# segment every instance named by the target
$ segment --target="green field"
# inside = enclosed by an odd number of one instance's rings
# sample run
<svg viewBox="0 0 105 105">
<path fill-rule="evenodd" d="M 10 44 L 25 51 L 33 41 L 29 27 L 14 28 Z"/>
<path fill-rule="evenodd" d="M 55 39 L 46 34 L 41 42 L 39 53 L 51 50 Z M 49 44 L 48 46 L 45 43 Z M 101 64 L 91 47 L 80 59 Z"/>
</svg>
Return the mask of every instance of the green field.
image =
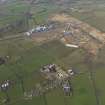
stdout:
<svg viewBox="0 0 105 105">
<path fill-rule="evenodd" d="M 18 1 L 12 1 L 14 2 L 10 2 L 4 5 L 0 5 L 0 10 L 1 10 L 0 14 L 1 12 L 0 19 L 0 28 L 8 24 L 12 24 L 12 23 L 22 19 L 23 17 L 23 13 L 25 13 L 28 9 L 29 8 L 28 4 L 24 3 L 26 2 Z"/>
<path fill-rule="evenodd" d="M 84 49 L 80 48 L 76 49 L 72 48 L 68 48 L 61 43 L 60 41 L 56 40 L 42 44 L 43 45 L 38 45 L 30 39 L 28 38 L 22 39 L 16 38 L 18 39 L 12 39 L 8 40 L 0 41 L 0 56 L 8 56 L 10 57 L 8 61 L 4 65 L 0 65 L 0 83 L 5 80 L 9 79 L 9 80 L 13 81 L 14 84 L 9 89 L 7 92 L 1 92 L 0 90 L 0 105 L 105 105 L 105 85 L 104 81 L 105 67 L 105 48 L 103 47 L 95 58 L 88 55 L 86 51 Z M 13 29 L 8 33 L 3 34 L 4 36 L 9 35 L 14 35 L 19 32 L 20 29 L 23 29 L 24 26 L 30 28 L 31 28 L 38 24 L 42 24 L 46 22 L 49 15 L 53 13 L 59 12 L 62 8 L 61 12 L 62 11 L 66 9 L 68 14 L 69 14 L 81 20 L 86 22 L 100 30 L 104 32 L 105 32 L 105 22 L 104 24 L 105 16 L 105 8 L 103 7 L 98 7 L 94 4 L 88 5 L 80 4 L 83 2 L 79 2 L 76 4 L 74 4 L 74 8 L 76 6 L 78 10 L 85 9 L 83 10 L 88 10 L 88 12 L 82 12 L 74 11 L 76 12 L 71 11 L 69 5 L 68 7 L 60 6 L 56 5 L 56 3 L 52 4 L 49 0 L 43 1 L 45 0 L 40 0 L 41 2 L 39 4 L 35 5 L 34 4 L 30 6 L 29 4 L 21 0 L 13 0 L 8 2 L 4 7 L 4 5 L 0 5 L 0 13 L 6 13 L 2 15 L 0 15 L 0 28 L 4 27 L 9 24 L 22 20 L 24 22 L 26 22 L 27 17 L 23 14 L 29 11 L 32 13 L 32 18 L 27 20 L 29 21 L 28 25 L 24 24 L 20 27 Z M 25 92 L 28 92 L 35 87 L 36 84 L 40 82 L 40 83 L 44 81 L 44 78 L 40 75 L 38 71 L 43 65 L 50 64 L 50 63 L 54 63 L 60 66 L 63 70 L 67 70 L 72 67 L 73 69 L 77 71 L 78 75 L 74 76 L 71 81 L 71 82 L 73 86 L 73 96 L 65 96 L 63 91 L 61 87 L 59 87 L 49 92 L 42 96 L 34 97 L 32 99 L 26 100 L 24 98 L 23 86 Z M 10 100 L 10 102 L 5 104 L 3 102 L 7 97 L 7 93 Z M 23 85 L 22 87 L 21 80 L 23 81 Z"/>
<path fill-rule="evenodd" d="M 99 1 L 99 2 L 94 0 L 88 2 L 92 2 L 90 3 L 86 2 L 88 1 L 80 0 L 79 2 L 77 1 L 74 3 L 70 2 L 72 3 L 63 6 L 57 5 L 55 1 L 55 3 L 51 1 L 47 0 L 40 0 L 38 4 L 31 4 L 31 5 L 27 2 L 19 0 L 13 0 L 13 1 L 6 3 L 8 4 L 2 5 L 0 7 L 1 12 L 0 19 L 0 28 L 5 27 L 10 24 L 15 24 L 17 22 L 21 21 L 23 22 L 20 26 L 19 28 L 16 24 L 16 26 L 13 27 L 15 28 L 10 31 L 12 32 L 8 32 L 4 34 L 7 35 L 14 35 L 19 32 L 23 32 L 34 27 L 36 25 L 45 23 L 47 20 L 49 15 L 53 14 L 51 13 L 56 13 L 60 11 L 64 11 L 73 16 L 79 19 L 88 23 L 94 27 L 95 27 L 100 30 L 104 32 L 105 32 L 105 13 L 105 8 L 104 6 L 105 2 L 103 1 Z M 27 18 L 24 14 L 27 13 L 31 13 L 32 15 L 32 17 L 31 18 Z M 75 11 L 71 11 L 71 8 L 75 8 L 77 10 Z M 78 12 L 82 10 L 85 12 Z M 95 1 L 95 3 L 93 2 Z"/>
<path fill-rule="evenodd" d="M 40 0 L 39 4 L 31 4 L 28 2 L 23 1 L 19 0 L 20 1 L 16 0 L 13 0 L 15 1 L 9 1 L 8 3 L 1 5 L 0 6 L 0 11 L 1 9 L 0 14 L 1 14 L 0 17 L 0 29 L 5 29 L 5 31 L 0 31 L 0 35 L 1 37 L 9 35 L 14 35 L 18 33 L 27 31 L 32 28 L 36 26 L 36 25 L 43 24 L 47 21 L 49 15 L 53 13 L 57 12 L 57 8 L 58 8 L 57 6 L 53 4 L 48 1 L 43 1 L 41 2 Z M 27 15 L 31 14 L 31 17 Z M 9 28 L 5 28 L 8 26 L 9 26 Z"/>
<path fill-rule="evenodd" d="M 7 79 L 14 80 L 16 83 L 13 87 L 8 90 L 8 94 L 11 100 L 11 102 L 10 100 L 11 105 L 33 105 L 37 103 L 38 105 L 59 105 L 57 104 L 64 105 L 96 105 L 96 99 L 92 82 L 89 77 L 90 76 L 90 72 L 89 71 L 88 66 L 85 62 L 86 56 L 87 55 L 85 51 L 81 49 L 76 49 L 66 48 L 62 43 L 58 41 L 54 41 L 38 46 L 33 43 L 29 41 L 28 42 L 23 40 L 24 41 L 17 40 L 13 41 L 9 42 L 9 50 L 10 50 L 8 54 L 12 57 L 11 58 L 6 65 L 4 65 L 0 66 L 0 79 L 1 81 Z M 25 91 L 28 91 L 32 89 L 35 85 L 35 84 L 44 80 L 37 72 L 39 69 L 41 67 L 46 64 L 50 64 L 48 63 L 55 63 L 59 65 L 65 70 L 69 69 L 69 67 L 73 67 L 75 69 L 79 72 L 83 72 L 83 74 L 78 75 L 72 79 L 72 82 L 74 90 L 74 95 L 69 97 L 66 97 L 63 92 L 61 88 L 56 89 L 58 90 L 53 90 L 45 95 L 46 96 L 37 97 L 33 97 L 33 99 L 31 100 L 24 100 L 23 97 L 23 92 L 20 83 L 20 81 L 16 74 L 17 74 L 23 77 Z M 101 77 L 101 73 L 98 73 L 96 77 L 97 81 L 97 88 L 102 88 L 102 83 L 99 77 L 100 75 Z M 6 96 L 4 92 L 0 92 L 0 97 L 1 103 Z M 100 95 L 100 100 L 102 100 L 103 104 L 101 105 L 104 105 L 104 95 L 102 95 L 101 97 Z M 101 68 L 97 68 L 97 73 L 101 71 L 98 71 Z M 12 44 L 14 41 L 15 45 L 12 45 Z M 4 52 L 7 49 L 6 46 Z M 18 48 L 18 51 L 14 50 Z"/>
</svg>

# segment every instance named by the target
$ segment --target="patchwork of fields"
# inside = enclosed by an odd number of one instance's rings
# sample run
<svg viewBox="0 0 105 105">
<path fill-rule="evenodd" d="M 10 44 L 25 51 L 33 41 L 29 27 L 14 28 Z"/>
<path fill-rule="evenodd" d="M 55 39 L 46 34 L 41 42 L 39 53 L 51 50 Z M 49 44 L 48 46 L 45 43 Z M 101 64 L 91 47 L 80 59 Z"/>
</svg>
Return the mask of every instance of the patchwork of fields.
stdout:
<svg viewBox="0 0 105 105">
<path fill-rule="evenodd" d="M 11 35 L 16 35 L 18 33 L 24 32 L 32 28 L 37 25 L 42 24 L 46 22 L 49 15 L 50 14 L 52 14 L 56 9 L 56 12 L 58 7 L 57 6 L 53 4 L 48 1 L 44 1 L 40 2 L 37 4 L 31 4 L 31 1 L 30 1 L 12 0 L 14 1 L 9 1 L 5 4 L 2 5 L 1 3 L 0 7 L 0 11 L 1 9 L 0 14 L 0 37 Z"/>
<path fill-rule="evenodd" d="M 2 92 L 0 92 L 0 105 L 3 105 L 3 100 L 7 97 L 6 94 L 9 96 L 11 105 L 32 105 L 37 103 L 39 105 L 59 105 L 57 104 L 64 105 L 82 105 L 96 105 L 96 98 L 94 88 L 92 82 L 90 78 L 90 72 L 88 66 L 85 62 L 86 58 L 87 55 L 85 51 L 81 49 L 76 49 L 66 48 L 61 42 L 57 41 L 55 41 L 49 42 L 39 46 L 34 45 L 34 43 L 30 42 L 18 41 L 17 40 L 10 43 L 16 42 L 14 46 L 10 44 L 9 47 L 11 52 L 8 53 L 11 57 L 7 64 L 3 65 L 0 66 L 0 81 L 7 79 L 9 79 L 16 82 L 15 83 L 7 92 L 8 93 Z M 70 69 L 68 68 L 72 67 L 80 73 L 72 79 L 72 82 L 74 91 L 74 95 L 69 97 L 64 95 L 63 91 L 60 87 L 47 93 L 43 96 L 34 97 L 30 100 L 25 100 L 24 98 L 23 91 L 21 86 L 20 79 L 18 76 L 22 77 L 23 81 L 23 85 L 26 92 L 30 91 L 35 85 L 35 84 L 44 80 L 39 74 L 37 71 L 44 65 L 48 64 L 50 63 L 55 63 L 59 65 L 65 70 Z M 96 72 L 95 76 L 97 87 L 98 88 L 99 88 L 102 93 L 104 92 L 102 83 L 100 78 L 104 78 L 105 77 L 100 74 L 104 72 L 104 69 L 100 71 L 100 68 L 94 68 L 98 72 Z M 104 104 L 104 94 L 100 95 L 102 96 L 99 95 L 100 102 Z M 15 50 L 13 49 L 18 49 L 17 48 L 21 50 Z M 7 49 L 6 46 L 4 51 Z"/>
<path fill-rule="evenodd" d="M 56 40 L 47 42 L 43 44 L 37 45 L 34 41 L 29 38 L 22 39 L 16 38 L 17 39 L 12 39 L 8 40 L 0 41 L 0 56 L 9 56 L 8 60 L 5 64 L 1 65 L 0 66 L 0 84 L 3 81 L 7 80 L 11 80 L 13 83 L 11 87 L 6 91 L 0 91 L 0 105 L 104 105 L 105 103 L 105 85 L 104 81 L 105 67 L 105 47 L 101 48 L 99 52 L 96 57 L 94 57 L 88 54 L 87 53 L 84 49 L 80 48 L 77 49 L 64 46 L 60 41 Z M 36 25 L 45 23 L 46 22 L 49 15 L 53 13 L 65 11 L 63 10 L 68 9 L 65 12 L 81 20 L 86 22 L 100 30 L 104 32 L 105 32 L 105 21 L 104 23 L 105 17 L 105 9 L 102 5 L 96 9 L 97 5 L 90 4 L 90 9 L 88 4 L 84 5 L 80 3 L 82 2 L 77 2 L 77 4 L 73 5 L 74 7 L 78 4 L 76 11 L 70 11 L 72 10 L 68 7 L 56 5 L 56 2 L 51 2 L 51 4 L 49 0 L 43 1 L 45 0 L 40 0 L 40 3 L 36 5 L 34 4 L 30 5 L 28 2 L 20 0 L 12 0 L 10 3 L 10 1 L 4 6 L 5 5 L 0 5 L 0 28 L 7 26 L 9 24 L 22 20 L 23 24 L 21 27 L 16 28 L 16 29 L 12 27 L 13 30 L 8 33 L 3 34 L 3 36 L 14 35 L 18 32 L 24 28 L 25 28 L 25 30 L 32 28 Z M 24 92 L 28 92 L 35 87 L 35 85 L 44 81 L 45 79 L 40 75 L 39 70 L 43 65 L 54 63 L 58 65 L 64 70 L 66 71 L 72 67 L 78 73 L 71 80 L 71 81 L 73 88 L 73 96 L 65 96 L 64 92 L 61 87 L 59 87 L 44 94 L 40 96 L 35 96 L 30 99 L 25 99 L 24 96 Z M 27 17 L 25 13 L 27 13 L 27 12 L 31 13 L 32 17 L 27 19 L 26 16 Z M 4 103 L 4 101 L 8 98 L 9 98 L 9 102 L 8 103 Z M 83 8 L 85 11 L 80 12 Z M 66 5 L 70 6 L 69 4 Z M 1 33 L 0 36 L 2 36 Z"/>
</svg>

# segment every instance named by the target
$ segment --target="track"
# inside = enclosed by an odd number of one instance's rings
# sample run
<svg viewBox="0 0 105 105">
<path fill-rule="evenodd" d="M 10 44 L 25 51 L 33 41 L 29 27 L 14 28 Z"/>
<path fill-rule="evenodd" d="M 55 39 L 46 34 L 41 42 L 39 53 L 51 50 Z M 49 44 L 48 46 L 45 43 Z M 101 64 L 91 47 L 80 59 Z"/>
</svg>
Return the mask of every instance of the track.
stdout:
<svg viewBox="0 0 105 105">
<path fill-rule="evenodd" d="M 96 99 L 96 105 L 100 105 L 100 101 L 97 90 L 96 83 L 94 76 L 93 72 L 94 74 L 94 72 L 90 70 L 90 79 L 91 79 L 94 90 L 94 92 Z"/>
<path fill-rule="evenodd" d="M 13 39 L 19 38 L 23 39 L 25 36 L 26 35 L 19 34 L 17 35 L 11 36 L 3 37 L 5 38 L 0 38 L 0 41 L 3 41 Z"/>
</svg>

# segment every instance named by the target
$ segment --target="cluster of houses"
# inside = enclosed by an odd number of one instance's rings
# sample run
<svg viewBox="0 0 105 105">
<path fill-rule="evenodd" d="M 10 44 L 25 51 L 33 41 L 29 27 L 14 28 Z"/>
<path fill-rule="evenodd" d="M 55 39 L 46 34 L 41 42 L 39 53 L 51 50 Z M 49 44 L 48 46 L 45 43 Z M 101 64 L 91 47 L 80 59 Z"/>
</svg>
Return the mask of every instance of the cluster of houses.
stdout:
<svg viewBox="0 0 105 105">
<path fill-rule="evenodd" d="M 42 95 L 50 90 L 58 87 L 61 86 L 63 90 L 65 95 L 68 96 L 72 95 L 72 87 L 70 83 L 69 82 L 69 77 L 74 75 L 73 69 L 72 71 L 71 69 L 66 72 L 67 71 L 64 71 L 59 67 L 55 64 L 50 64 L 43 66 L 40 70 L 41 74 L 44 74 L 45 78 L 48 76 L 47 80 L 46 78 L 45 81 L 42 83 L 40 83 L 33 88 L 35 89 L 33 89 L 29 92 L 25 92 L 24 95 L 25 99 L 30 99 L 34 96 L 38 96 Z M 7 91 L 11 84 L 10 80 L 7 80 L 3 81 L 0 85 L 0 91 Z"/>
<path fill-rule="evenodd" d="M 48 78 L 46 79 L 51 79 L 55 78 L 61 80 L 62 80 L 69 77 L 69 75 L 59 67 L 55 64 L 48 64 L 50 65 L 43 66 L 40 71 L 44 74 L 44 77 Z"/>
<path fill-rule="evenodd" d="M 59 67 L 55 64 L 50 64 L 43 66 L 40 70 L 41 74 L 44 75 L 45 79 L 46 80 L 40 83 L 37 83 L 33 89 L 30 90 L 32 91 L 25 92 L 24 95 L 24 99 L 29 100 L 27 99 L 32 99 L 32 97 L 36 96 L 40 96 L 48 92 L 53 89 L 55 89 L 59 87 L 61 87 L 64 92 L 64 95 L 67 96 L 72 96 L 73 94 L 72 84 L 71 84 L 69 76 L 70 77 L 74 75 L 74 73 L 72 69 L 71 69 L 67 71 L 64 71 Z M 46 78 L 47 77 L 49 78 Z"/>
<path fill-rule="evenodd" d="M 47 76 L 47 79 L 52 80 L 50 79 L 54 80 L 59 81 L 57 82 L 63 84 L 61 85 L 64 91 L 65 95 L 71 95 L 72 91 L 71 85 L 68 81 L 70 77 L 74 76 L 74 73 L 72 69 L 70 69 L 67 71 L 62 70 L 62 69 L 55 64 L 51 64 L 47 65 L 41 68 L 41 71 L 44 75 L 46 79 Z"/>
<path fill-rule="evenodd" d="M 62 79 L 70 77 L 74 75 L 74 73 L 72 69 L 69 69 L 67 72 L 63 70 L 55 64 L 51 64 L 43 66 L 40 70 L 41 72 L 47 75 L 48 75 L 52 76 L 49 74 L 53 74 L 51 75 L 55 74 L 54 75 L 57 79 L 60 78 L 58 79 Z"/>
<path fill-rule="evenodd" d="M 0 84 L 0 90 L 3 91 L 1 90 L 5 91 L 9 88 L 10 84 L 10 81 L 9 80 L 5 80 L 4 82 Z"/>
<path fill-rule="evenodd" d="M 45 77 L 49 76 L 48 77 L 50 78 L 52 76 L 57 79 L 61 79 L 62 80 L 66 78 L 70 77 L 74 75 L 74 73 L 72 69 L 69 69 L 67 72 L 63 70 L 55 64 L 48 64 L 50 65 L 43 66 L 40 70 L 42 73 L 46 75 Z"/>
<path fill-rule="evenodd" d="M 37 26 L 37 27 L 32 29 L 25 33 L 25 35 L 30 36 L 34 33 L 39 32 L 44 32 L 48 31 L 53 28 L 53 25 L 41 25 Z"/>
</svg>

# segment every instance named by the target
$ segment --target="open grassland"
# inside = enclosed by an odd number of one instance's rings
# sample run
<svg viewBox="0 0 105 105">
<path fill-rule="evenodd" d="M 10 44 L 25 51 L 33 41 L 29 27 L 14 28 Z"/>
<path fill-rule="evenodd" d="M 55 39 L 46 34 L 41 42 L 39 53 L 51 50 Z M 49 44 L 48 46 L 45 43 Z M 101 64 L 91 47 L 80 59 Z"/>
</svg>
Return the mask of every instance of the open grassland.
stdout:
<svg viewBox="0 0 105 105">
<path fill-rule="evenodd" d="M 20 1 L 15 1 L 2 5 L 0 5 L 0 11 L 1 9 L 0 14 L 1 14 L 0 17 L 0 27 L 4 27 L 9 24 L 11 24 L 22 19 L 23 18 L 23 14 L 27 11 L 29 7 L 27 3 Z"/>
</svg>

